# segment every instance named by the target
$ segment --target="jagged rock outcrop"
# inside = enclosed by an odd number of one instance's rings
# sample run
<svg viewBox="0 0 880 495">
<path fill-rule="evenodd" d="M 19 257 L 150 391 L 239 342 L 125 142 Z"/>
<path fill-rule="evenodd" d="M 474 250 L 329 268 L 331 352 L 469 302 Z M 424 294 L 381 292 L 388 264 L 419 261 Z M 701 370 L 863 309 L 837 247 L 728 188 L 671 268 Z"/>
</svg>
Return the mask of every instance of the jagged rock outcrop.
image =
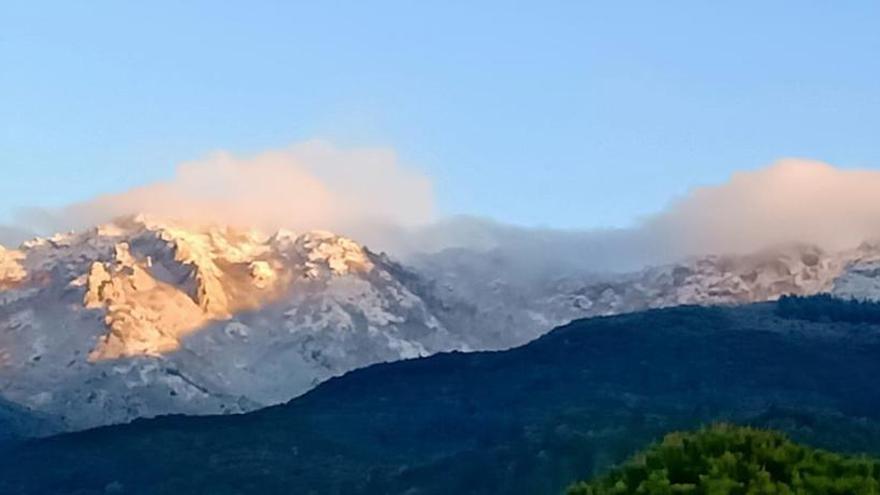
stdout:
<svg viewBox="0 0 880 495">
<path fill-rule="evenodd" d="M 16 252 L 3 252 L 4 279 L 16 282 L 0 295 L 0 395 L 21 405 L 62 418 L 66 428 L 75 429 L 159 414 L 239 412 L 288 400 L 328 378 L 357 367 L 465 347 L 392 272 L 398 266 L 352 241 L 326 232 L 278 233 L 268 238 L 256 232 L 219 227 L 188 227 L 147 217 L 135 217 L 87 231 L 31 241 Z"/>
<path fill-rule="evenodd" d="M 0 246 L 0 290 L 12 288 L 23 280 L 27 275 L 27 273 L 21 264 L 21 261 L 24 257 L 20 251 L 7 250 L 2 246 Z"/>
<path fill-rule="evenodd" d="M 554 273 L 524 281 L 491 252 L 449 251 L 423 256 L 406 267 L 351 240 L 326 232 L 295 233 L 283 230 L 270 235 L 219 226 L 190 226 L 139 215 L 85 231 L 29 241 L 16 250 L 0 250 L 0 397 L 40 414 L 56 418 L 59 429 L 76 429 L 168 413 L 196 414 L 241 412 L 291 399 L 331 377 L 372 363 L 412 358 L 450 350 L 502 349 L 522 344 L 571 319 L 683 304 L 725 304 L 769 300 L 788 293 L 807 294 L 830 291 L 846 296 L 869 298 L 880 296 L 880 244 L 869 244 L 834 254 L 811 246 L 795 245 L 744 256 L 709 256 L 626 274 L 603 275 Z"/>
<path fill-rule="evenodd" d="M 598 275 L 547 273 L 545 277 L 524 282 L 516 277 L 518 267 L 508 266 L 503 258 L 491 252 L 481 254 L 458 250 L 421 257 L 414 266 L 418 272 L 433 281 L 430 291 L 438 300 L 436 305 L 443 313 L 447 326 L 457 328 L 465 326 L 481 330 L 464 333 L 468 344 L 475 348 L 504 348 L 528 342 L 554 327 L 578 318 L 610 315 L 687 304 L 736 304 L 773 300 L 785 294 L 805 295 L 828 292 L 844 297 L 875 299 L 880 296 L 880 244 L 867 243 L 855 249 L 838 252 L 827 252 L 815 246 L 792 244 L 745 255 L 705 256 L 631 273 Z"/>
</svg>

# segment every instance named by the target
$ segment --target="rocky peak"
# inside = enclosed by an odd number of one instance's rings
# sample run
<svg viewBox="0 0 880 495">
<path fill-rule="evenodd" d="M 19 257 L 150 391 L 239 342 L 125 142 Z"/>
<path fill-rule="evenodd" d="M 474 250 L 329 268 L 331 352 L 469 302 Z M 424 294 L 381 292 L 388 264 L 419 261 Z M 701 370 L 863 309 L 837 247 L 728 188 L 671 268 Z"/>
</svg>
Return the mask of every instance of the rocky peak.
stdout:
<svg viewBox="0 0 880 495">
<path fill-rule="evenodd" d="M 300 236 L 295 243 L 297 249 L 305 255 L 308 275 L 314 277 L 323 272 L 328 272 L 333 275 L 344 275 L 350 273 L 358 273 L 369 272 L 373 267 L 366 250 L 353 240 L 321 231 L 313 231 Z"/>
<path fill-rule="evenodd" d="M 63 414 L 72 429 L 129 420 L 135 417 L 176 412 L 201 413 L 235 412 L 290 399 L 327 378 L 364 365 L 464 347 L 434 316 L 429 307 L 396 276 L 388 261 L 347 238 L 321 231 L 298 233 L 283 230 L 269 236 L 256 231 L 222 226 L 199 226 L 145 216 L 126 217 L 85 231 L 32 240 L 19 251 L 0 251 L 0 281 L 16 283 L 14 290 L 0 286 L 0 395 L 48 414 Z"/>
<path fill-rule="evenodd" d="M 11 288 L 15 286 L 25 279 L 27 272 L 21 262 L 24 258 L 23 252 L 15 250 L 8 250 L 0 245 L 0 290 Z"/>
<path fill-rule="evenodd" d="M 880 244 L 868 243 L 851 251 L 829 252 L 810 246 L 791 245 L 742 256 L 707 256 L 630 273 L 599 276 L 549 272 L 544 279 L 526 281 L 489 257 L 464 250 L 433 256 L 427 262 L 404 267 L 385 255 L 375 254 L 351 239 L 323 231 L 295 232 L 281 229 L 273 234 L 215 225 L 191 225 L 145 215 L 120 219 L 91 229 L 30 241 L 17 250 L 0 250 L 0 393 L 5 398 L 50 415 L 63 415 L 69 428 L 81 428 L 158 414 L 238 412 L 288 400 L 328 378 L 365 365 L 451 350 L 496 349 L 518 346 L 571 319 L 681 304 L 724 304 L 769 300 L 788 293 L 806 294 L 827 291 L 859 297 L 880 295 Z"/>
<path fill-rule="evenodd" d="M 138 216 L 117 221 L 94 229 L 95 236 L 114 240 L 111 259 L 93 261 L 87 273 L 83 301 L 86 308 L 105 310 L 108 333 L 91 355 L 91 359 L 113 359 L 126 356 L 162 354 L 178 348 L 180 339 L 210 321 L 227 320 L 238 312 L 257 309 L 281 297 L 290 290 L 298 275 L 313 279 L 366 272 L 373 268 L 365 249 L 352 240 L 326 232 L 310 232 L 297 236 L 287 232 L 279 232 L 269 238 L 255 231 L 213 226 L 184 226 L 150 217 Z M 286 250 L 292 250 L 295 255 L 292 259 Z"/>
</svg>

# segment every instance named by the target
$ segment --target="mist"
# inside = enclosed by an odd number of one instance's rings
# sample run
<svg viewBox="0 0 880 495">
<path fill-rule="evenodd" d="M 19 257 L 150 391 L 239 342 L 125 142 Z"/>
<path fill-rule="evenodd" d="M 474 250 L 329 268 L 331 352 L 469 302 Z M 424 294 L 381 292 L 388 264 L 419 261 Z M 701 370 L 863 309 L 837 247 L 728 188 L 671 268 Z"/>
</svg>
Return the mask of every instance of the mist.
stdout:
<svg viewBox="0 0 880 495">
<path fill-rule="evenodd" d="M 633 222 L 628 228 L 569 230 L 515 226 L 480 217 L 437 217 L 431 180 L 424 174 L 399 162 L 393 150 L 381 148 L 342 149 L 322 141 L 313 141 L 244 158 L 223 151 L 179 166 L 171 179 L 53 210 L 34 208 L 20 211 L 15 225 L 0 228 L 0 242 L 8 244 L 30 232 L 50 233 L 92 226 L 120 216 L 143 213 L 198 223 L 217 223 L 258 228 L 269 232 L 282 227 L 298 231 L 321 229 L 348 235 L 377 251 L 385 251 L 405 261 L 426 254 L 457 248 L 489 253 L 526 275 L 559 270 L 624 271 L 698 255 L 747 253 L 787 243 L 809 243 L 829 250 L 846 249 L 880 236 L 880 170 L 840 169 L 826 163 L 802 159 L 785 159 L 753 171 L 738 172 L 721 184 L 694 188 L 656 214 Z"/>
<path fill-rule="evenodd" d="M 814 244 L 827 249 L 842 249 L 876 238 L 880 232 L 880 171 L 859 169 L 838 169 L 826 163 L 788 158 L 759 171 L 736 173 L 725 185 L 697 188 L 685 197 L 672 203 L 666 211 L 647 222 L 643 227 L 657 236 L 670 238 L 675 250 L 690 253 L 751 251 L 777 244 L 795 241 Z"/>
<path fill-rule="evenodd" d="M 35 236 L 34 232 L 26 229 L 10 226 L 0 225 L 0 247 L 4 246 L 9 247 L 17 246 L 24 241 Z"/>
<path fill-rule="evenodd" d="M 736 173 L 724 184 L 694 188 L 682 197 L 674 199 L 659 213 L 637 221 L 631 227 L 616 229 L 570 230 L 518 227 L 478 218 L 452 218 L 416 229 L 403 246 L 403 252 L 420 252 L 451 248 L 473 248 L 492 252 L 512 269 L 521 269 L 524 275 L 575 270 L 596 272 L 633 270 L 645 266 L 672 262 L 694 256 L 714 254 L 745 254 L 792 243 L 812 244 L 829 251 L 852 248 L 865 241 L 880 238 L 880 171 L 860 169 L 840 169 L 826 163 L 802 159 L 784 159 L 758 170 Z"/>
<path fill-rule="evenodd" d="M 421 173 L 400 163 L 393 150 L 385 148 L 344 149 L 317 140 L 241 158 L 228 152 L 216 152 L 202 159 L 180 164 L 170 180 L 145 185 L 119 193 L 105 195 L 58 209 L 28 208 L 16 212 L 16 225 L 9 227 L 19 233 L 24 229 L 45 234 L 86 228 L 124 216 L 142 213 L 194 224 L 220 224 L 259 229 L 270 232 L 283 227 L 299 231 L 317 229 L 346 232 L 357 231 L 366 225 L 392 224 L 403 227 L 427 222 L 433 219 L 434 202 L 431 181 Z"/>
</svg>

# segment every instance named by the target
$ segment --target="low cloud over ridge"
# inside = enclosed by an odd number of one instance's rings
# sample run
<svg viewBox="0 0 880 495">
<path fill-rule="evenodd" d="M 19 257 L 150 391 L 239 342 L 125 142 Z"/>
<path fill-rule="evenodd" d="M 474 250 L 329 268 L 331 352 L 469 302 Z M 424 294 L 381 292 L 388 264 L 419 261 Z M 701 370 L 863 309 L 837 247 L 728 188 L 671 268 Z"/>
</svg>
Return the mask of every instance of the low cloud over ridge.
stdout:
<svg viewBox="0 0 880 495">
<path fill-rule="evenodd" d="M 674 250 L 694 253 L 744 252 L 793 241 L 815 244 L 828 249 L 853 247 L 863 241 L 880 237 L 880 171 L 839 169 L 825 163 L 805 160 L 786 159 L 762 170 L 736 173 L 725 185 L 697 188 L 685 197 L 675 202 L 663 213 L 647 221 L 643 227 L 661 237 L 667 237 Z"/>
<path fill-rule="evenodd" d="M 206 158 L 180 164 L 171 180 L 141 186 L 124 192 L 105 195 L 56 210 L 34 209 L 24 210 L 18 213 L 19 225 L 39 231 L 54 232 L 82 228 L 105 222 L 117 217 L 142 213 L 197 223 L 217 223 L 259 228 L 269 231 L 284 227 L 298 230 L 317 229 L 344 231 L 357 230 L 364 224 L 389 223 L 406 226 L 432 220 L 434 203 L 431 183 L 425 176 L 400 164 L 393 150 L 382 148 L 341 149 L 323 141 L 310 141 L 281 150 L 269 151 L 251 157 L 239 157 L 227 152 L 217 152 Z"/>
<path fill-rule="evenodd" d="M 463 247 L 476 246 L 493 250 L 512 264 L 530 265 L 530 271 L 536 272 L 549 269 L 628 270 L 648 264 L 666 263 L 694 255 L 747 253 L 788 243 L 808 243 L 832 250 L 854 247 L 861 242 L 880 238 L 880 171 L 839 169 L 822 162 L 798 159 L 784 159 L 760 170 L 737 173 L 721 185 L 694 188 L 684 196 L 673 201 L 661 212 L 642 220 L 630 228 L 578 231 L 515 227 L 477 218 L 461 218 L 448 220 L 422 230 L 420 239 L 431 241 L 411 248 L 417 250 L 430 246 Z"/>
<path fill-rule="evenodd" d="M 664 210 L 624 229 L 565 230 L 519 227 L 473 217 L 435 219 L 431 181 L 427 177 L 400 164 L 390 149 L 340 149 L 324 142 L 314 141 L 244 159 L 223 152 L 180 166 L 174 179 L 100 197 L 55 211 L 33 210 L 21 216 L 17 226 L 4 232 L 21 234 L 21 228 L 58 231 L 89 226 L 123 215 L 142 212 L 199 222 L 213 222 L 252 226 L 268 230 L 285 227 L 297 230 L 324 229 L 347 234 L 376 249 L 387 250 L 402 257 L 454 247 L 491 250 L 527 271 L 578 269 L 589 270 L 629 270 L 643 265 L 674 261 L 691 255 L 744 253 L 793 242 L 814 244 L 827 249 L 852 248 L 864 240 L 880 239 L 880 171 L 839 169 L 823 162 L 787 158 L 760 170 L 736 173 L 724 184 L 696 188 L 670 203 Z"/>
</svg>

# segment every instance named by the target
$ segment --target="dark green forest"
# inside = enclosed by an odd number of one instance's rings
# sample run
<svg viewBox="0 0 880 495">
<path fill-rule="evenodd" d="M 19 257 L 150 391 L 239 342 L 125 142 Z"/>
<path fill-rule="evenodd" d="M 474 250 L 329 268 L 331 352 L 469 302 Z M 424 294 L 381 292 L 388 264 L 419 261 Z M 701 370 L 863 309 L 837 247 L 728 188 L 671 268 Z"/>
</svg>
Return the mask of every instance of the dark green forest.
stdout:
<svg viewBox="0 0 880 495">
<path fill-rule="evenodd" d="M 782 296 L 777 302 L 777 314 L 781 317 L 789 319 L 797 319 L 815 322 L 840 322 L 856 324 L 880 324 L 880 302 L 835 297 L 829 294 L 821 294 L 810 296 L 802 296 L 792 295 Z"/>
<path fill-rule="evenodd" d="M 779 432 L 722 424 L 718 424 L 697 431 L 671 433 L 616 469 L 591 481 L 572 484 L 566 495 L 682 494 L 745 495 L 757 494 L 864 495 L 880 493 L 880 459 L 863 456 L 847 456 L 797 444 Z"/>
<path fill-rule="evenodd" d="M 880 456 L 880 328 L 868 324 L 782 317 L 776 302 L 734 307 L 680 307 L 571 322 L 522 347 L 500 352 L 450 353 L 368 367 L 331 380 L 291 402 L 242 415 L 198 417 L 169 416 L 27 442 L 0 455 L 0 494 L 101 495 L 113 490 L 140 495 L 171 494 L 439 495 L 560 494 L 575 481 L 606 473 L 670 431 L 688 431 L 717 421 L 782 431 L 794 441 L 835 452 Z M 823 304 L 823 298 L 795 302 Z"/>
</svg>

